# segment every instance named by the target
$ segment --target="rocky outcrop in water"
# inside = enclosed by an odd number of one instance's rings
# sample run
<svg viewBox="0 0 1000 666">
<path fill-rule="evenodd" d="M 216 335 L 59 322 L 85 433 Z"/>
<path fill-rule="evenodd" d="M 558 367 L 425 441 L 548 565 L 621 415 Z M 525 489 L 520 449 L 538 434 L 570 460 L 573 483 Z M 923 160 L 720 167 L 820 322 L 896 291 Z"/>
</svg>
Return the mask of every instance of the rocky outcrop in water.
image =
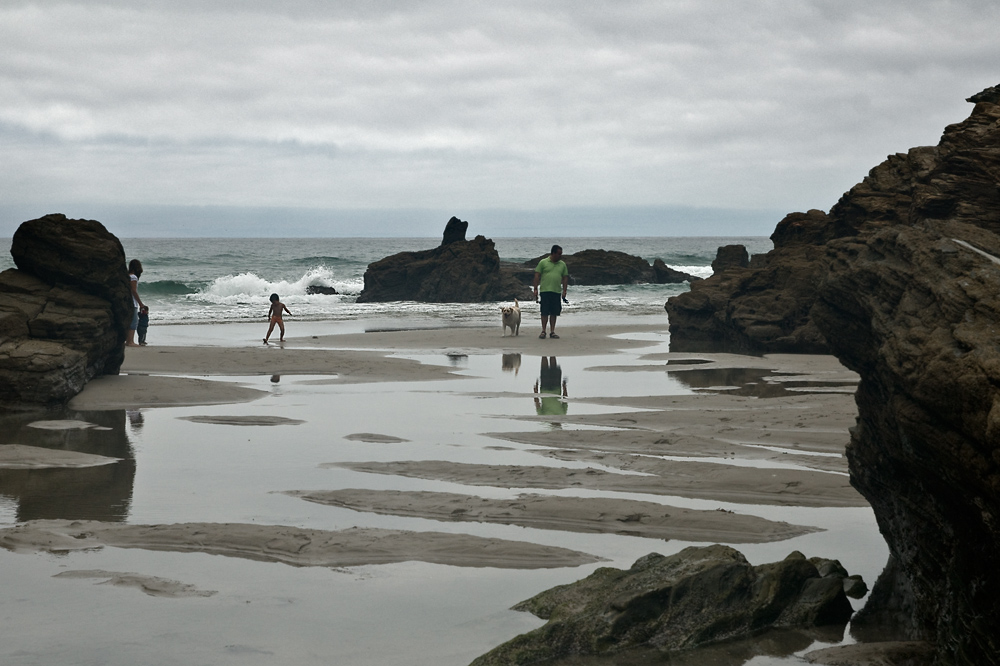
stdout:
<svg viewBox="0 0 1000 666">
<path fill-rule="evenodd" d="M 553 588 L 515 606 L 515 610 L 528 611 L 548 621 L 543 627 L 521 635 L 475 660 L 471 666 L 526 665 L 580 655 L 623 655 L 632 650 L 651 650 L 668 653 L 750 636 L 769 628 L 791 628 L 846 624 L 853 612 L 844 590 L 846 573 L 836 561 L 806 558 L 800 553 L 792 553 L 784 561 L 752 567 L 741 553 L 727 546 L 715 545 L 706 547 L 689 547 L 668 558 L 654 553 L 639 559 L 629 570 L 601 568 L 582 581 Z"/>
<path fill-rule="evenodd" d="M 676 284 L 701 280 L 698 277 L 670 268 L 659 258 L 655 259 L 652 265 L 641 257 L 613 250 L 587 249 L 573 254 L 564 254 L 562 258 L 566 263 L 570 273 L 570 284 L 588 286 L 597 285 L 654 284 Z M 522 267 L 530 284 L 537 262 L 546 255 L 525 262 Z"/>
<path fill-rule="evenodd" d="M 8 404 L 62 404 L 79 392 L 90 378 L 100 374 L 117 374 L 123 360 L 126 329 L 132 314 L 132 303 L 124 251 L 119 241 L 98 222 L 89 220 L 70 220 L 59 213 L 23 223 L 14 234 L 10 252 L 17 267 L 0 273 L 0 402 Z"/>
<path fill-rule="evenodd" d="M 468 223 L 453 217 L 446 226 L 442 243 L 439 247 L 423 251 L 399 253 L 370 264 L 364 275 L 364 289 L 357 299 L 359 303 L 402 301 L 446 303 L 505 301 L 517 298 L 530 301 L 534 297 L 523 283 L 501 270 L 500 260 L 493 241 L 480 235 L 470 241 L 464 239 Z"/>
</svg>

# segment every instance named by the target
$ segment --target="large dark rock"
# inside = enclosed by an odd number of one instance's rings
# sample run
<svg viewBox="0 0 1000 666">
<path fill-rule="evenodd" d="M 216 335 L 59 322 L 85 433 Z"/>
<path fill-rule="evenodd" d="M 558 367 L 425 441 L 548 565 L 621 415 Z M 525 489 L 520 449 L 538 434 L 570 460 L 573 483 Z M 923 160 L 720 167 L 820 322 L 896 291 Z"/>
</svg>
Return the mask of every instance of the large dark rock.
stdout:
<svg viewBox="0 0 1000 666">
<path fill-rule="evenodd" d="M 743 353 L 823 353 L 829 350 L 825 339 L 809 318 L 809 311 L 815 301 L 816 286 L 826 273 L 823 243 L 829 236 L 829 217 L 821 211 L 813 210 L 806 213 L 792 213 L 782 220 L 771 237 L 775 249 L 764 255 L 755 255 L 746 268 L 731 264 L 707 279 L 691 284 L 691 291 L 669 298 L 666 304 L 670 325 L 672 351 L 725 351 Z"/>
<path fill-rule="evenodd" d="M 1000 558 L 1000 326 L 1000 94 L 996 87 L 969 99 L 977 104 L 967 121 L 947 127 L 938 148 L 914 150 L 898 165 L 899 178 L 882 197 L 899 208 L 881 207 L 881 220 L 893 221 L 828 245 L 829 274 L 821 286 L 813 316 L 843 363 L 861 374 L 857 397 L 859 417 L 848 451 L 852 482 L 871 503 L 891 553 L 891 562 L 875 586 L 858 628 L 863 635 L 895 630 L 900 637 L 932 640 L 939 646 L 939 664 L 1000 665 L 1000 581 L 994 565 Z M 851 212 L 862 220 L 865 212 L 852 208 Z"/>
<path fill-rule="evenodd" d="M 358 303 L 395 301 L 444 302 L 488 302 L 514 299 L 532 300 L 531 292 L 517 279 L 501 270 L 499 257 L 493 241 L 480 235 L 471 240 L 464 240 L 465 227 L 468 223 L 452 218 L 446 229 L 442 246 L 428 250 L 399 253 L 370 264 L 364 275 L 364 289 L 357 299 Z M 461 238 L 457 235 L 460 228 Z"/>
<path fill-rule="evenodd" d="M 615 285 L 651 283 L 656 284 L 667 284 L 698 281 L 698 277 L 670 268 L 660 259 L 655 259 L 653 265 L 641 257 L 614 250 L 587 249 L 573 254 L 564 254 L 562 258 L 569 270 L 570 284 L 590 286 L 595 285 Z M 549 254 L 525 262 L 524 266 L 532 272 L 540 259 Z"/>
<path fill-rule="evenodd" d="M 995 565 L 1000 559 L 1000 253 L 1000 237 L 993 231 L 959 222 L 926 219 L 912 226 L 895 226 L 864 237 L 831 244 L 833 264 L 813 315 L 842 362 L 862 375 L 856 398 L 860 412 L 848 451 L 852 483 L 870 501 L 893 558 L 858 629 L 866 633 L 898 632 L 901 638 L 932 640 L 942 649 L 942 664 L 1000 664 L 1000 581 Z M 994 168 L 1000 169 L 1000 131 L 996 131 Z M 1000 121 L 1000 107 L 994 106 L 994 121 Z"/>
<path fill-rule="evenodd" d="M 132 314 L 132 303 L 124 251 L 119 241 L 98 222 L 89 220 L 69 220 L 64 215 L 55 214 L 23 223 L 14 234 L 11 251 L 16 267 L 0 273 L 0 401 L 9 404 L 63 404 L 81 390 L 87 381 L 98 374 L 117 374 L 124 357 L 126 329 Z"/>
<path fill-rule="evenodd" d="M 443 233 L 442 245 L 447 245 L 454 242 L 466 240 L 466 233 L 469 222 L 463 221 L 456 217 L 452 217 L 448 222 Z"/>
<path fill-rule="evenodd" d="M 860 416 L 847 450 L 852 483 L 870 501 L 892 557 L 852 627 L 858 636 L 931 641 L 936 647 L 938 665 L 1000 665 L 1000 582 L 995 563 L 1000 561 L 1000 160 L 1000 88 L 992 88 L 969 99 L 976 104 L 969 119 L 946 128 L 938 146 L 917 148 L 888 158 L 840 200 L 826 216 L 818 211 L 786 217 L 774 232 L 775 249 L 763 257 L 754 256 L 747 269 L 731 269 L 693 286 L 690 294 L 670 300 L 672 342 L 724 340 L 754 351 L 828 349 L 861 377 L 856 397 Z M 773 332 L 754 335 L 754 328 L 773 320 Z"/>
<path fill-rule="evenodd" d="M 912 225 L 922 219 L 947 219 L 966 222 L 994 230 L 1000 227 L 1000 209 L 996 208 L 997 184 L 990 157 L 982 152 L 982 143 L 991 132 L 988 108 L 994 107 L 989 89 L 974 98 L 976 110 L 967 122 L 947 127 L 938 147 L 920 147 L 890 157 L 842 197 L 827 215 L 817 210 L 789 215 L 779 223 L 771 237 L 775 249 L 764 255 L 754 255 L 747 270 L 728 269 L 692 286 L 690 292 L 670 298 L 665 305 L 670 320 L 671 346 L 675 351 L 722 350 L 752 353 L 793 352 L 829 352 L 831 346 L 810 318 L 810 312 L 830 264 L 824 246 L 834 239 L 854 237 L 894 225 Z"/>
<path fill-rule="evenodd" d="M 727 546 L 715 545 L 706 547 L 689 547 L 668 558 L 654 553 L 639 559 L 629 570 L 601 568 L 582 581 L 553 588 L 515 606 L 549 621 L 543 627 L 522 635 L 475 660 L 473 666 L 525 665 L 579 655 L 620 655 L 636 648 L 668 653 L 751 636 L 766 629 L 845 625 L 853 610 L 845 594 L 843 569 L 831 568 L 826 576 L 821 575 L 815 564 L 796 552 L 779 562 L 752 567 L 741 553 Z"/>
</svg>

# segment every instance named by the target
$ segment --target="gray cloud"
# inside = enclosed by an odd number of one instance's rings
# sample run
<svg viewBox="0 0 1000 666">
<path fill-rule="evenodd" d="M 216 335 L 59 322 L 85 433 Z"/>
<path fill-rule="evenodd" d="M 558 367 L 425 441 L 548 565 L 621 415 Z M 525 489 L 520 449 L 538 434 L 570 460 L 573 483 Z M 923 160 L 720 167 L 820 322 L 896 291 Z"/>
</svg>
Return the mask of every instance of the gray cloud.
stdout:
<svg viewBox="0 0 1000 666">
<path fill-rule="evenodd" d="M 888 154 L 936 142 L 943 127 L 968 115 L 964 98 L 998 82 L 1000 6 L 992 2 L 742 0 L 630 2 L 285 2 L 186 1 L 167 3 L 118 0 L 111 2 L 6 2 L 0 9 L 0 196 L 6 203 L 44 208 L 50 201 L 119 204 L 391 209 L 432 208 L 464 209 L 671 205 L 789 210 L 828 206 Z"/>
</svg>

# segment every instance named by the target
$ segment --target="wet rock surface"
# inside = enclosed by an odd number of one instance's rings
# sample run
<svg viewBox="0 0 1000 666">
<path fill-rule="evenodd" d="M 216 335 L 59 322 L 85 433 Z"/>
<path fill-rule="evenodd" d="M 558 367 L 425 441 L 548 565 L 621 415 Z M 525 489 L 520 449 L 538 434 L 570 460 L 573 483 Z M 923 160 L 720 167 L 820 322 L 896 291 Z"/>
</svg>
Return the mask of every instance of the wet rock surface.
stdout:
<svg viewBox="0 0 1000 666">
<path fill-rule="evenodd" d="M 843 576 L 833 567 L 826 577 L 800 553 L 792 553 L 784 561 L 752 567 L 739 552 L 727 546 L 715 545 L 706 547 L 690 547 L 668 557 L 653 553 L 637 560 L 629 570 L 601 568 L 582 581 L 553 588 L 515 606 L 515 610 L 528 611 L 549 622 L 544 626 L 516 638 L 473 661 L 473 666 L 510 665 L 552 663 L 579 655 L 622 655 L 626 660 L 633 649 L 669 653 L 751 636 L 770 628 L 817 627 L 846 624 L 853 611 L 844 593 Z"/>
<path fill-rule="evenodd" d="M 125 256 L 120 242 L 97 221 L 67 219 L 64 215 L 54 214 L 23 223 L 14 234 L 11 251 L 16 267 L 0 273 L 0 404 L 61 404 L 75 396 L 92 377 L 102 374 L 117 374 L 123 359 L 126 328 L 133 312 Z"/>
</svg>

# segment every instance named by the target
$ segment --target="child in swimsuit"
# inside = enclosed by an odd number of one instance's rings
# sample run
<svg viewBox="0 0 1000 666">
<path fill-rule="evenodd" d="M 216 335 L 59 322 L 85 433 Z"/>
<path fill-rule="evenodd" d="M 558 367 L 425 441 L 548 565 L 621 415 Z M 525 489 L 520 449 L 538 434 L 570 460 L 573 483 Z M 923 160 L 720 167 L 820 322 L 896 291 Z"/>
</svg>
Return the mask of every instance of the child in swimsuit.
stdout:
<svg viewBox="0 0 1000 666">
<path fill-rule="evenodd" d="M 276 324 L 279 328 L 280 332 L 280 341 L 283 342 L 285 330 L 282 318 L 283 312 L 291 314 L 285 305 L 279 301 L 279 294 L 273 293 L 269 298 L 271 304 L 268 315 L 270 322 L 268 330 L 263 342 L 267 344 L 269 338 Z"/>
</svg>

